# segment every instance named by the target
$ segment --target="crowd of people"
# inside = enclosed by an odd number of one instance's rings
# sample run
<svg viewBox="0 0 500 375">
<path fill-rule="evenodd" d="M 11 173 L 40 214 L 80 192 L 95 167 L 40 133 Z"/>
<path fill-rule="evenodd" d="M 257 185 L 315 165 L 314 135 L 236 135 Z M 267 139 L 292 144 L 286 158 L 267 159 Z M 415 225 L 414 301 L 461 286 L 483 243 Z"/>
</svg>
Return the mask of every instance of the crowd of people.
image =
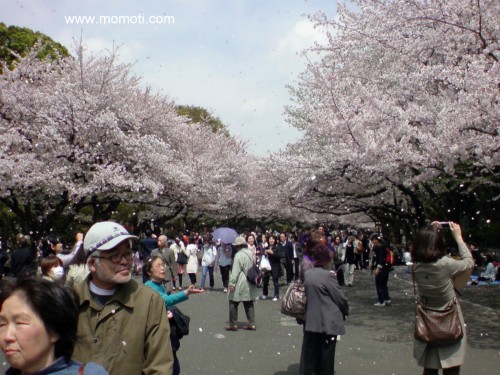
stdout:
<svg viewBox="0 0 500 375">
<path fill-rule="evenodd" d="M 374 258 L 376 238 L 370 238 L 370 233 L 364 232 L 359 234 L 352 230 L 341 230 L 328 233 L 321 225 L 317 230 L 294 233 L 267 231 L 263 233 L 249 232 L 243 234 L 247 248 L 251 250 L 256 264 L 260 264 L 264 257 L 271 267 L 263 270 L 262 299 L 270 298 L 277 302 L 280 298 L 279 290 L 281 286 L 299 278 L 299 269 L 304 256 L 303 251 L 305 245 L 313 232 L 325 237 L 325 244 L 330 252 L 332 260 L 330 264 L 331 269 L 336 271 L 339 284 L 351 287 L 354 283 L 354 270 L 372 269 L 385 267 L 385 255 L 386 247 L 381 246 L 384 242 L 378 238 L 381 250 L 380 259 Z M 236 254 L 235 246 L 230 243 L 223 243 L 220 239 L 214 238 L 209 233 L 202 235 L 196 232 L 190 235 L 187 231 L 171 239 L 164 235 L 155 236 L 152 232 L 148 232 L 140 244 L 134 263 L 134 272 L 140 274 L 144 260 L 151 254 L 161 254 L 166 261 L 167 271 L 164 281 L 169 292 L 182 290 L 186 279 L 182 277 L 188 273 L 190 285 L 197 285 L 204 291 L 209 276 L 209 288 L 214 289 L 214 270 L 220 271 L 224 293 L 228 293 L 229 274 Z M 201 282 L 197 284 L 196 275 L 199 266 L 202 270 Z M 150 247 L 151 237 L 156 239 L 156 248 Z M 271 279 L 273 290 L 272 297 L 268 294 Z"/>
<path fill-rule="evenodd" d="M 389 274 L 398 257 L 379 234 L 348 230 L 328 231 L 322 226 L 310 231 L 289 233 L 272 231 L 243 233 L 226 243 L 208 233 L 204 234 L 183 232 L 173 237 L 147 230 L 141 240 L 115 222 L 100 222 L 93 225 L 86 234 L 77 233 L 71 248 L 64 250 L 64 243 L 56 237 L 46 237 L 35 243 L 26 235 L 20 234 L 16 237 L 17 247 L 2 264 L 4 273 L 11 272 L 2 285 L 0 300 L 0 346 L 11 366 L 9 374 L 25 373 L 98 374 L 111 373 L 180 374 L 180 364 L 177 357 L 183 329 L 182 313 L 176 305 L 196 294 L 215 287 L 216 270 L 220 273 L 223 291 L 228 297 L 228 322 L 224 329 L 234 332 L 241 328 L 251 331 L 257 330 L 254 300 L 270 298 L 270 280 L 273 288 L 272 301 L 280 301 L 280 287 L 300 280 L 305 286 L 309 313 L 305 320 L 296 320 L 305 327 L 300 368 L 301 374 L 333 373 L 337 336 L 345 333 L 343 321 L 349 313 L 349 306 L 341 287 L 356 287 L 355 269 L 373 272 L 377 298 L 374 305 L 380 308 L 391 303 L 388 287 Z M 420 278 L 421 270 L 429 266 L 420 265 L 447 259 L 445 264 L 455 270 L 474 267 L 474 256 L 464 250 L 457 224 L 449 224 L 459 246 L 458 259 L 443 256 L 448 252 L 439 247 L 439 254 L 428 250 L 439 246 L 417 236 L 409 258 L 406 253 L 399 255 L 400 260 L 416 262 L 416 278 L 420 293 L 433 296 L 437 292 Z M 18 342 L 28 339 L 11 327 L 17 318 L 14 309 L 21 309 L 29 322 L 36 322 L 38 329 L 44 332 L 44 355 L 41 359 L 37 350 L 22 348 Z M 460 366 L 462 359 L 436 363 L 432 346 L 423 346 L 415 343 L 415 356 L 428 374 L 446 365 Z M 61 310 L 72 323 L 69 339 L 51 327 L 54 318 L 40 312 L 48 302 L 57 308 L 62 300 L 65 305 Z M 247 278 L 251 267 L 261 268 L 262 284 L 256 284 Z M 487 254 L 484 277 L 491 277 L 496 271 L 493 258 Z M 248 323 L 243 326 L 238 325 L 238 308 L 241 301 Z M 61 339 L 69 342 L 67 351 L 59 351 L 58 344 Z M 433 256 L 421 255 L 422 251 L 432 252 Z M 143 277 L 141 283 L 131 276 Z M 31 355 L 36 356 L 36 360 L 25 359 Z M 196 279 L 200 268 L 201 280 Z M 60 297 L 59 302 L 49 302 Z M 170 341 L 161 338 L 170 336 Z"/>
</svg>

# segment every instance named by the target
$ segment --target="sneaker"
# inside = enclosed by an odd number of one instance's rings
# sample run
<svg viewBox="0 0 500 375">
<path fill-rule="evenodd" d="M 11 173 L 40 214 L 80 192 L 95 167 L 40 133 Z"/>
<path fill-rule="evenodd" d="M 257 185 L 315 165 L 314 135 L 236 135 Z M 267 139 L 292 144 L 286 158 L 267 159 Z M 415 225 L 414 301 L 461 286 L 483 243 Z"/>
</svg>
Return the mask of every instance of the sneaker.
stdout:
<svg viewBox="0 0 500 375">
<path fill-rule="evenodd" d="M 172 290 L 175 291 L 176 289 L 176 287 L 172 287 Z"/>
<path fill-rule="evenodd" d="M 228 289 L 227 291 L 227 288 L 224 288 L 223 291 L 225 293 L 227 293 Z"/>
<path fill-rule="evenodd" d="M 268 297 L 264 295 L 260 298 L 263 300 L 266 300 Z"/>
<path fill-rule="evenodd" d="M 275 301 L 275 302 L 279 300 L 279 297 L 275 297 L 274 296 L 273 301 Z"/>
<path fill-rule="evenodd" d="M 382 303 L 378 302 L 374 304 L 374 306 L 381 307 L 385 306 L 385 302 Z"/>
<path fill-rule="evenodd" d="M 391 300 L 389 299 L 390 300 L 385 300 L 384 303 L 387 304 L 391 304 Z"/>
</svg>

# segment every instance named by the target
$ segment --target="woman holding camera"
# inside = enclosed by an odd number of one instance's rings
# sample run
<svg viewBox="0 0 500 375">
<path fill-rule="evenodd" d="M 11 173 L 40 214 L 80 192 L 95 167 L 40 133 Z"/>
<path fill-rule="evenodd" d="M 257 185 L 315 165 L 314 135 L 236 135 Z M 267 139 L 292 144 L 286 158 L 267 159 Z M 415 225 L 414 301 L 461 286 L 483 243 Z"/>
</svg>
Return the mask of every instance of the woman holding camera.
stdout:
<svg viewBox="0 0 500 375">
<path fill-rule="evenodd" d="M 448 305 L 455 297 L 455 292 L 453 283 L 454 279 L 458 274 L 471 270 L 475 265 L 471 254 L 463 240 L 460 225 L 452 222 L 447 223 L 451 233 L 458 246 L 460 257 L 460 261 L 447 256 L 443 232 L 443 226 L 437 221 L 419 230 L 414 240 L 411 250 L 412 259 L 414 263 L 413 270 L 418 296 L 427 306 L 441 309 Z M 414 340 L 414 356 L 420 366 L 424 367 L 423 375 L 437 375 L 440 368 L 444 375 L 458 375 L 465 358 L 466 338 L 464 320 L 458 304 L 459 315 L 464 334 L 463 338 L 457 342 L 446 345 L 440 345 Z"/>
</svg>

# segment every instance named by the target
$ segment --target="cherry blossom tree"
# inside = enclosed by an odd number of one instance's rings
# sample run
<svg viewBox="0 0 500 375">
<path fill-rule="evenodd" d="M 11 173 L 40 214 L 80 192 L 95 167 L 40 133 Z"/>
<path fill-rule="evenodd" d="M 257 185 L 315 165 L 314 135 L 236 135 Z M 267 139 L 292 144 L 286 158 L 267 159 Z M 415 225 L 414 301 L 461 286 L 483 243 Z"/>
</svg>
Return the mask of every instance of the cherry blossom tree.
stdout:
<svg viewBox="0 0 500 375">
<path fill-rule="evenodd" d="M 177 114 L 174 102 L 166 96 L 143 87 L 139 78 L 132 75 L 130 66 L 117 63 L 117 51 L 104 51 L 99 55 L 88 55 L 81 45 L 76 45 L 75 57 L 44 61 L 36 58 L 36 48 L 17 63 L 14 70 L 5 69 L 0 79 L 0 201 L 10 209 L 27 229 L 43 232 L 62 228 L 75 217 L 89 222 L 109 217 L 122 201 L 139 207 L 149 216 L 173 217 L 188 209 L 194 212 L 215 210 L 224 211 L 237 195 L 234 188 L 243 178 L 238 162 L 245 159 L 245 144 L 221 134 L 215 134 L 202 125 L 188 124 L 188 119 Z"/>
<path fill-rule="evenodd" d="M 430 218 L 459 219 L 468 214 L 468 207 L 495 220 L 494 204 L 500 195 L 498 179 L 499 159 L 499 112 L 500 2 L 492 0 L 461 1 L 457 0 L 355 0 L 355 10 L 340 6 L 338 18 L 331 20 L 321 13 L 311 17 L 326 34 L 328 42 L 305 51 L 309 64 L 290 91 L 294 104 L 286 109 L 290 124 L 303 132 L 303 138 L 280 152 L 265 158 L 248 155 L 245 143 L 198 123 L 176 113 L 176 104 L 166 95 L 153 92 L 131 73 L 131 66 L 118 64 L 115 50 L 91 56 L 78 44 L 73 58 L 39 61 L 34 50 L 0 76 L 0 199 L 28 228 L 43 231 L 63 225 L 76 218 L 87 222 L 108 217 L 123 201 L 139 209 L 143 220 L 204 215 L 224 220 L 244 217 L 300 221 L 373 220 L 390 227 L 404 220 L 409 228 Z"/>
<path fill-rule="evenodd" d="M 290 91 L 295 104 L 287 109 L 290 123 L 304 132 L 304 139 L 274 157 L 280 166 L 275 169 L 293 172 L 283 176 L 282 193 L 288 197 L 291 205 L 313 212 L 339 215 L 364 212 L 376 221 L 384 217 L 423 223 L 431 213 L 444 213 L 457 207 L 445 207 L 434 199 L 450 189 L 457 189 L 464 184 L 472 189 L 478 180 L 491 188 L 490 199 L 498 199 L 499 132 L 500 114 L 499 107 L 500 5 L 497 1 L 421 0 L 384 1 L 380 0 L 353 0 L 356 10 L 340 6 L 338 19 L 330 20 L 322 13 L 311 17 L 328 36 L 328 44 L 316 46 L 305 52 L 311 62 Z M 449 218 L 456 218 L 462 213 L 450 212 Z M 433 212 L 434 206 L 442 212 Z"/>
</svg>

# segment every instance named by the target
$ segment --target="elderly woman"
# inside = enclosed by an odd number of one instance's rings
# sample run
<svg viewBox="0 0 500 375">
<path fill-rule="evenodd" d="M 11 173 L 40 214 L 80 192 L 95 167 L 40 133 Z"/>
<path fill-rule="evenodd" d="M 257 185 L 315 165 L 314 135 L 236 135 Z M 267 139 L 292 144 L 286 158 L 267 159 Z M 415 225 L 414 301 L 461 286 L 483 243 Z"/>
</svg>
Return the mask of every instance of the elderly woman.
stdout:
<svg viewBox="0 0 500 375">
<path fill-rule="evenodd" d="M 255 260 L 251 251 L 247 247 L 247 243 L 244 237 L 241 236 L 236 238 L 232 244 L 236 252 L 234 257 L 233 264 L 229 279 L 229 324 L 224 328 L 229 331 L 237 331 L 238 309 L 239 303 L 243 302 L 248 324 L 244 329 L 255 331 L 256 329 L 255 320 L 254 301 L 258 296 L 258 290 L 256 285 L 249 283 L 246 276 L 247 272 L 254 264 Z"/>
<path fill-rule="evenodd" d="M 77 338 L 77 327 L 79 308 L 72 291 L 58 284 L 45 280 L 26 279 L 13 283 L 4 282 L 1 287 L 0 298 L 0 346 L 6 359 L 11 366 L 5 373 L 9 375 L 26 374 L 35 375 L 57 374 L 74 375 L 81 374 L 102 375 L 107 374 L 106 370 L 100 366 L 90 362 L 85 365 L 72 361 L 71 358 Z"/>
<path fill-rule="evenodd" d="M 164 301 L 167 309 L 172 306 L 184 301 L 187 300 L 190 294 L 194 294 L 201 293 L 201 290 L 197 289 L 192 285 L 185 290 L 174 294 L 168 294 L 163 284 L 164 279 L 167 267 L 162 256 L 158 255 L 152 255 L 145 260 L 143 268 L 143 276 L 148 279 L 145 284 L 147 286 L 159 293 Z"/>
<path fill-rule="evenodd" d="M 337 336 L 345 334 L 344 322 L 345 316 L 349 314 L 349 308 L 347 300 L 338 283 L 336 272 L 328 270 L 331 264 L 330 251 L 326 245 L 317 244 L 310 252 L 314 267 L 306 272 L 304 282 L 307 301 L 307 313 L 304 331 L 300 364 L 300 375 L 316 374 L 321 375 L 334 374 L 335 355 Z"/>
<path fill-rule="evenodd" d="M 300 267 L 300 279 L 303 283 L 305 277 L 305 273 L 310 269 L 314 268 L 314 263 L 312 259 L 312 249 L 317 245 L 321 244 L 326 245 L 326 238 L 317 231 L 314 231 L 311 235 L 306 244 L 303 254 L 303 258 Z"/>
<path fill-rule="evenodd" d="M 189 286 L 186 290 L 173 294 L 167 294 L 167 293 L 163 284 L 167 267 L 162 256 L 158 255 L 153 255 L 145 260 L 143 268 L 143 277 L 150 280 L 145 281 L 145 285 L 151 288 L 160 294 L 165 303 L 168 313 L 169 321 L 172 328 L 172 326 L 174 317 L 172 312 L 169 309 L 173 306 L 188 299 L 189 295 L 202 292 L 201 290 L 195 289 L 194 285 Z M 171 328 L 171 337 L 170 337 L 174 358 L 173 371 L 173 375 L 177 375 L 180 374 L 180 363 L 177 356 L 177 352 L 180 347 L 180 340 L 172 335 L 174 331 Z"/>
<path fill-rule="evenodd" d="M 453 282 L 454 278 L 459 274 L 473 269 L 474 263 L 471 253 L 463 241 L 460 226 L 452 222 L 448 223 L 449 229 L 459 248 L 460 260 L 448 257 L 443 234 L 444 229 L 440 223 L 435 222 L 419 230 L 415 238 L 411 250 L 413 262 L 413 272 L 419 298 L 428 306 L 440 309 L 448 305 L 455 297 L 455 292 Z M 459 341 L 448 345 L 438 345 L 421 342 L 415 339 L 414 344 L 414 356 L 420 366 L 424 368 L 423 375 L 437 375 L 439 369 L 443 369 L 443 375 L 459 375 L 460 367 L 465 358 L 466 338 L 464 322 L 460 308 L 458 305 L 460 318 L 464 334 L 463 338 Z"/>
</svg>

